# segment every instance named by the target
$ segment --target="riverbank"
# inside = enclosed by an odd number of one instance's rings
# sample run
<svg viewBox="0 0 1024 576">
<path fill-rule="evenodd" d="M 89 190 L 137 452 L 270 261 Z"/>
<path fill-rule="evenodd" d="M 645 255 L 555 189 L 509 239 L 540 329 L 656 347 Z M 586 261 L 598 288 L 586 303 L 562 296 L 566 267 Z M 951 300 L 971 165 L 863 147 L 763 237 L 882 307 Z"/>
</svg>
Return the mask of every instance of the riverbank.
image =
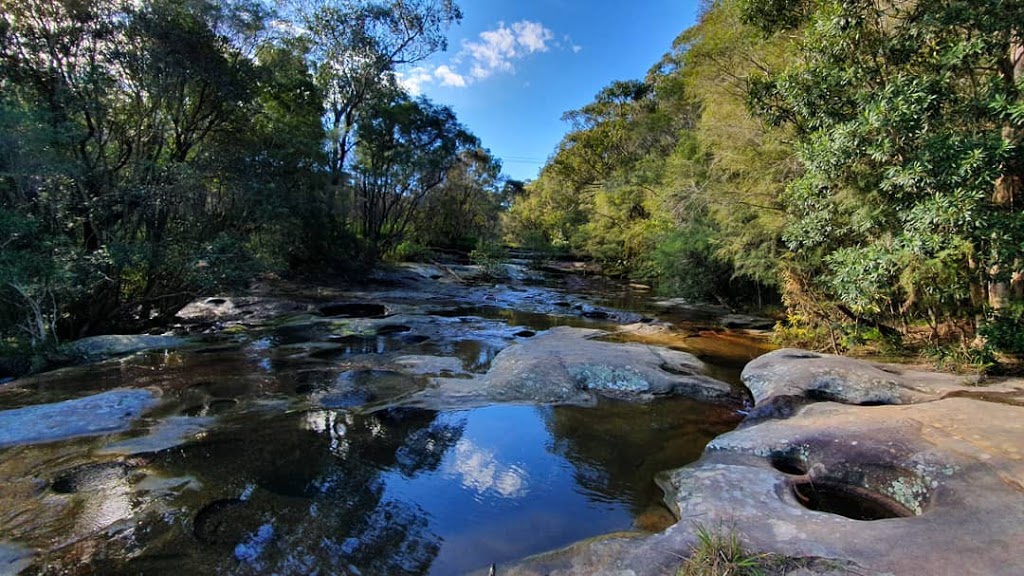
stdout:
<svg viewBox="0 0 1024 576">
<path fill-rule="evenodd" d="M 978 387 L 975 379 L 794 350 L 778 350 L 748 363 L 742 376 L 757 405 L 739 429 L 711 440 L 700 461 L 658 477 L 679 522 L 654 536 L 600 538 L 507 567 L 502 574 L 673 574 L 706 530 L 737 535 L 751 555 L 763 554 L 802 574 L 891 574 L 895 575 L 944 574 L 1011 575 L 1024 572 L 1024 565 L 1013 543 L 1024 541 L 1024 447 L 1024 380 L 1008 379 Z"/>
</svg>

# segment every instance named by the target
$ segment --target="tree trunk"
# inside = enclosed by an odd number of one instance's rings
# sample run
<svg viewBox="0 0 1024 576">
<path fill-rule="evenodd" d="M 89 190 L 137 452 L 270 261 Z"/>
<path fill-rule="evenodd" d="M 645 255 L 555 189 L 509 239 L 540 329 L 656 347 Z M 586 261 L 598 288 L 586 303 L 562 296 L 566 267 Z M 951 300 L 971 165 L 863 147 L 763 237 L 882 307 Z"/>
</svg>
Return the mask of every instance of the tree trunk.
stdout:
<svg viewBox="0 0 1024 576">
<path fill-rule="evenodd" d="M 1015 160 L 1004 168 L 1003 174 L 996 180 L 992 200 L 995 206 L 1008 210 L 1015 209 L 1015 199 L 1022 187 L 1021 165 Z M 1012 275 L 1013 283 L 994 279 L 1001 272 L 997 264 L 990 269 L 991 280 L 989 285 L 988 302 L 993 309 L 999 309 L 1005 307 L 1014 292 L 1020 292 L 1024 286 L 1020 272 L 1016 269 Z M 1024 78 L 1024 45 L 1016 41 L 1011 41 L 1009 52 L 1010 64 L 1008 68 L 1009 77 L 1005 80 L 1016 85 Z M 1010 144 L 1018 143 L 1021 139 L 1019 131 L 1010 125 L 1003 128 L 1003 139 Z M 1019 268 L 1015 261 L 1014 268 Z"/>
</svg>

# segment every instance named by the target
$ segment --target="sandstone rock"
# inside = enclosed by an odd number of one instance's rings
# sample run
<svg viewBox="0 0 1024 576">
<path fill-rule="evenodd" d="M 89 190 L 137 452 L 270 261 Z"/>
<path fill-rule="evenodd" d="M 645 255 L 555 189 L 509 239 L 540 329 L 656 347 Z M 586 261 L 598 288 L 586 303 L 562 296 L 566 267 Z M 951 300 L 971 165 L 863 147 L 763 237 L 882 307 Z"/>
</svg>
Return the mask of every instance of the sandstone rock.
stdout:
<svg viewBox="0 0 1024 576">
<path fill-rule="evenodd" d="M 283 315 L 300 313 L 308 311 L 311 305 L 301 301 L 284 299 L 273 297 L 254 296 L 238 297 L 217 296 L 197 299 L 184 307 L 176 313 L 175 317 L 180 321 L 188 323 L 201 323 L 243 321 L 251 323 L 265 322 Z"/>
<path fill-rule="evenodd" d="M 77 399 L 54 403 L 29 406 L 0 412 L 0 446 L 41 443 L 76 437 L 106 434 L 127 430 L 142 413 L 156 404 L 158 395 L 147 389 L 117 389 Z"/>
<path fill-rule="evenodd" d="M 102 335 L 77 340 L 67 345 L 67 350 L 73 354 L 90 358 L 98 358 L 115 356 L 153 349 L 171 349 L 181 347 L 188 342 L 184 339 L 172 336 L 146 335 Z"/>
<path fill-rule="evenodd" d="M 593 405 L 598 395 L 623 399 L 645 401 L 657 396 L 680 395 L 710 401 L 741 404 L 741 394 L 731 386 L 702 374 L 703 364 L 692 355 L 670 349 L 640 344 L 618 344 L 594 339 L 607 333 L 600 330 L 558 327 L 506 348 L 498 354 L 487 373 L 472 379 L 434 378 L 435 386 L 412 398 L 412 404 L 435 408 L 451 408 L 502 402 Z"/>
<path fill-rule="evenodd" d="M 785 416 L 792 413 L 795 408 L 812 401 L 832 401 L 845 404 L 874 405 L 909 404 L 939 399 L 944 394 L 963 389 L 963 384 L 977 382 L 976 377 L 928 372 L 901 365 L 876 363 L 844 357 L 792 349 L 781 349 L 764 355 L 748 363 L 742 374 L 743 381 L 754 397 L 758 416 Z"/>
<path fill-rule="evenodd" d="M 445 373 L 456 374 L 464 372 L 461 360 L 454 357 L 445 357 L 422 355 L 406 355 L 394 359 L 391 364 L 396 370 L 407 374 L 440 376 Z"/>
<path fill-rule="evenodd" d="M 959 377 L 785 349 L 752 362 L 744 373 L 761 405 L 795 397 L 812 404 L 794 408 L 792 418 L 758 422 L 712 440 L 699 462 L 662 475 L 658 480 L 680 522 L 658 534 L 647 537 L 613 535 L 585 542 L 506 567 L 504 574 L 614 574 L 627 568 L 637 575 L 673 574 L 694 543 L 697 526 L 738 533 L 748 549 L 799 559 L 801 574 L 1024 574 L 1024 559 L 1016 548 L 1024 539 L 1024 407 L 1024 381 L 1009 381 L 984 389 L 958 387 Z M 901 405 L 859 406 L 822 401 L 822 397 L 850 402 L 890 401 Z"/>
</svg>

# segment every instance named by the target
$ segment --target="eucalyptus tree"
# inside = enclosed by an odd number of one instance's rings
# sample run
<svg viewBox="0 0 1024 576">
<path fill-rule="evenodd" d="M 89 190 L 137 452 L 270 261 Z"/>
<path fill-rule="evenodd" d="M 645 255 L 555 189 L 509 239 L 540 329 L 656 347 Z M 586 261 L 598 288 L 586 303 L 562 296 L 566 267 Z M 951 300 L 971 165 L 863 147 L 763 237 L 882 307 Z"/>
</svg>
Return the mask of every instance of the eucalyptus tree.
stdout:
<svg viewBox="0 0 1024 576">
<path fill-rule="evenodd" d="M 1024 99 L 1021 91 L 1023 2 L 918 1 L 744 0 L 745 17 L 768 34 L 786 34 L 798 37 L 800 58 L 790 66 L 751 81 L 750 102 L 762 119 L 796 129 L 800 157 L 807 171 L 787 189 L 784 199 L 789 222 L 784 236 L 797 261 L 818 278 L 817 289 L 841 302 L 855 316 L 890 322 L 924 317 L 934 325 L 946 318 L 971 319 L 986 301 L 984 288 L 1008 279 L 1024 242 L 1024 225 L 1017 197 L 1022 171 L 1021 127 L 1024 122 Z"/>
<path fill-rule="evenodd" d="M 500 161 L 492 156 L 488 149 L 466 147 L 459 151 L 456 161 L 449 170 L 443 183 L 434 191 L 426 196 L 414 221 L 413 233 L 420 244 L 431 247 L 471 250 L 479 243 L 498 240 L 497 235 L 500 215 L 504 208 Z"/>
<path fill-rule="evenodd" d="M 412 99 L 403 94 L 389 99 L 376 101 L 361 112 L 353 173 L 358 230 L 370 249 L 369 257 L 374 259 L 392 250 L 404 237 L 426 197 L 440 187 L 460 160 L 459 152 L 479 147 L 479 141 L 460 124 L 450 108 L 433 104 L 424 98 Z"/>
<path fill-rule="evenodd" d="M 317 84 L 324 96 L 324 125 L 328 133 L 328 163 L 332 184 L 336 187 L 342 185 L 350 153 L 354 144 L 353 135 L 362 108 L 385 93 L 397 91 L 396 71 L 399 66 L 414 64 L 447 47 L 446 32 L 449 26 L 460 21 L 463 14 L 453 0 L 283 0 L 284 12 L 300 35 L 308 39 L 310 50 L 308 55 Z"/>
</svg>

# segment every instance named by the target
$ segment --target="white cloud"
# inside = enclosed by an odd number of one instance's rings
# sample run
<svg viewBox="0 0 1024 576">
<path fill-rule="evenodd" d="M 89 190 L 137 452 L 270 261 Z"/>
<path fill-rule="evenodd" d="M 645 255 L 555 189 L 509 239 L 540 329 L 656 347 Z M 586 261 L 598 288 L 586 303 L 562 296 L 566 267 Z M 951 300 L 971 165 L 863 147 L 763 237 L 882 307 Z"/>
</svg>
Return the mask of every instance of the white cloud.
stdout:
<svg viewBox="0 0 1024 576">
<path fill-rule="evenodd" d="M 571 49 L 574 53 L 578 53 L 583 49 L 582 46 L 573 44 L 571 47 Z"/>
<path fill-rule="evenodd" d="M 464 88 L 478 81 L 486 79 L 496 73 L 515 73 L 514 61 L 538 52 L 547 52 L 552 45 L 563 50 L 563 44 L 555 39 L 554 32 L 539 22 L 524 20 L 507 25 L 501 21 L 496 28 L 481 32 L 476 41 L 463 41 L 461 50 L 449 64 L 440 65 L 432 70 L 420 67 L 395 75 L 399 83 L 406 91 L 418 96 L 427 85 L 437 82 L 442 86 Z M 572 52 L 578 52 L 582 47 L 571 45 Z"/>
<path fill-rule="evenodd" d="M 554 33 L 539 22 L 524 20 L 506 26 L 504 22 L 499 22 L 498 28 L 480 33 L 480 41 L 475 42 L 467 41 L 463 43 L 463 49 L 459 56 L 467 56 L 471 59 L 470 75 L 477 80 L 482 80 L 497 72 L 515 72 L 513 61 L 533 53 L 548 51 L 548 42 L 554 38 Z"/>
<path fill-rule="evenodd" d="M 406 72 L 400 72 L 396 74 L 397 81 L 402 88 L 414 96 L 417 96 L 423 92 L 423 87 L 433 81 L 434 75 L 428 70 L 422 67 L 418 67 Z"/>
<path fill-rule="evenodd" d="M 548 50 L 547 42 L 554 38 L 554 34 L 551 30 L 536 22 L 526 21 L 521 21 L 513 24 L 512 27 L 516 34 L 516 40 L 519 45 L 526 48 L 528 53 L 539 52 L 544 52 Z"/>
<path fill-rule="evenodd" d="M 448 65 L 440 65 L 434 71 L 434 76 L 441 81 L 441 85 L 462 88 L 467 86 L 467 81 L 465 77 L 451 69 Z"/>
</svg>

